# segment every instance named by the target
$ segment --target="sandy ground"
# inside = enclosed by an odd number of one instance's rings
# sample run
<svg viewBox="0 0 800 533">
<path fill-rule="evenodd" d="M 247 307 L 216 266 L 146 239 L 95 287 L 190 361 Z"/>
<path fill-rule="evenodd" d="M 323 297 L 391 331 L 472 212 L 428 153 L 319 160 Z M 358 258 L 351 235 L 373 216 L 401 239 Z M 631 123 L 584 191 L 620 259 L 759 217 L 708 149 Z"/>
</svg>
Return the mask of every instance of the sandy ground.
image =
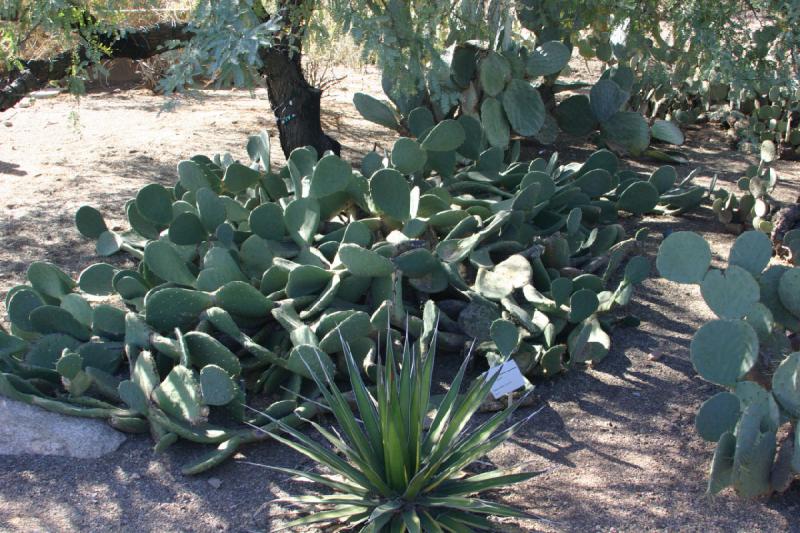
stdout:
<svg viewBox="0 0 800 533">
<path fill-rule="evenodd" d="M 767 501 L 741 501 L 728 491 L 713 499 L 704 495 L 706 470 L 714 448 L 694 434 L 693 417 L 698 407 L 715 389 L 696 377 L 688 358 L 688 344 L 694 330 L 710 317 L 697 290 L 651 278 L 641 287 L 628 311 L 642 319 L 641 328 L 615 331 L 612 352 L 596 369 L 573 373 L 538 386 L 541 411 L 512 441 L 491 453 L 487 460 L 503 467 L 525 464 L 548 473 L 494 496 L 550 520 L 505 525 L 523 531 L 800 531 L 800 487 Z M 121 224 L 123 203 L 150 181 L 172 184 L 177 162 L 192 155 L 225 152 L 244 159 L 246 135 L 275 126 L 263 91 L 205 92 L 169 113 L 160 112 L 164 99 L 142 90 L 97 91 L 79 101 L 63 96 L 0 114 L 0 295 L 24 280 L 25 269 L 32 260 L 50 260 L 74 275 L 96 259 L 92 246 L 72 226 L 73 212 L 84 202 L 100 207 L 112 223 Z M 236 459 L 202 476 L 182 477 L 180 463 L 204 450 L 185 443 L 157 457 L 146 436 L 132 436 L 118 451 L 99 460 L 0 456 L 0 531 L 270 531 L 286 519 L 286 511 L 268 501 L 306 488 L 249 462 L 308 468 L 313 464 L 284 447 L 266 444 L 247 448 Z M 391 146 L 392 133 L 357 118 L 350 102 L 353 91 L 378 92 L 380 85 L 373 73 L 351 72 L 346 83 L 334 88 L 324 101 L 326 127 L 345 147 L 345 156 L 356 160 L 376 143 Z M 705 178 L 717 173 L 731 184 L 749 163 L 744 156 L 727 151 L 724 135 L 707 128 L 689 131 L 686 149 L 692 161 L 680 169 L 681 175 L 700 165 Z M 717 258 L 724 258 L 732 239 L 706 209 L 685 217 L 630 220 L 629 225 L 647 224 L 658 238 L 667 229 L 693 229 L 711 240 Z M 777 166 L 783 179 L 779 195 L 787 201 L 800 195 L 800 165 L 780 162 Z M 585 157 L 592 147 L 569 148 L 570 160 Z M 649 162 L 632 162 L 636 168 L 654 168 Z M 276 160 L 283 160 L 276 141 L 272 150 Z"/>
</svg>

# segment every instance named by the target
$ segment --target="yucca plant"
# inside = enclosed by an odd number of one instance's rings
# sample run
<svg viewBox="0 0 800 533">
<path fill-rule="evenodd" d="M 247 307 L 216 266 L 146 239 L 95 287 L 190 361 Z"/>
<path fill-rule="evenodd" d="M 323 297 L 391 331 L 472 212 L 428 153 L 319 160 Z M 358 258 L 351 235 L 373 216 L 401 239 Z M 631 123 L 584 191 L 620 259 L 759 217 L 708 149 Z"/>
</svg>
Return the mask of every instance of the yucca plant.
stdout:
<svg viewBox="0 0 800 533">
<path fill-rule="evenodd" d="M 537 473 L 516 473 L 500 469 L 474 475 L 463 473 L 467 466 L 508 439 L 527 419 L 500 430 L 521 402 L 510 402 L 508 407 L 473 428 L 468 427 L 471 419 L 488 395 L 499 373 L 487 379 L 483 376 L 475 380 L 464 394 L 459 394 L 469 358 L 464 361 L 449 390 L 442 399 L 430 424 L 426 424 L 429 406 L 436 339 L 435 334 L 426 355 L 407 342 L 399 358 L 395 356 L 391 342 L 386 343 L 385 364 L 378 364 L 377 385 L 372 391 L 365 384 L 350 349 L 344 350 L 353 392 L 345 396 L 339 389 L 324 365 L 314 367 L 326 369 L 324 375 L 315 375 L 315 380 L 342 432 L 331 432 L 312 421 L 308 421 L 332 444 L 333 450 L 316 442 L 294 428 L 278 423 L 282 433 L 272 435 L 278 440 L 328 468 L 333 476 L 276 467 L 269 468 L 325 485 L 334 492 L 329 495 L 293 497 L 283 500 L 314 512 L 286 524 L 286 528 L 317 524 L 340 524 L 343 528 L 367 532 L 420 532 L 496 530 L 498 526 L 487 519 L 488 515 L 533 518 L 528 514 L 509 506 L 478 498 L 477 493 L 530 479 Z"/>
</svg>

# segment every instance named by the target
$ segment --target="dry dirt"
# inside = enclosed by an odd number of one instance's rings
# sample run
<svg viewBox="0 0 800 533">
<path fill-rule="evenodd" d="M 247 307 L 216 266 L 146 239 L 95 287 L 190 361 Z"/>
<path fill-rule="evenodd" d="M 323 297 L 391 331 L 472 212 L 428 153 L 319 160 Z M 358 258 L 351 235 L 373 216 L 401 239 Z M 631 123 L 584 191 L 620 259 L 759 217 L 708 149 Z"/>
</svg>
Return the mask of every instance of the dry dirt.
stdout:
<svg viewBox="0 0 800 533">
<path fill-rule="evenodd" d="M 800 531 L 800 487 L 767 501 L 742 501 L 728 491 L 713 499 L 704 496 L 705 474 L 714 448 L 700 439 L 693 430 L 693 413 L 715 390 L 696 376 L 688 359 L 688 343 L 694 330 L 710 316 L 696 290 L 651 278 L 639 291 L 628 311 L 643 320 L 640 328 L 615 331 L 612 352 L 596 369 L 578 371 L 538 386 L 541 411 L 512 441 L 491 453 L 487 460 L 502 466 L 526 465 L 548 473 L 492 497 L 512 503 L 549 520 L 505 525 L 522 531 Z M 184 100 L 175 112 L 160 112 L 164 99 L 143 90 L 99 90 L 79 100 L 62 96 L 0 114 L 0 295 L 24 280 L 25 268 L 34 260 L 49 260 L 74 275 L 96 259 L 92 244 L 79 236 L 72 224 L 73 213 L 83 202 L 98 206 L 114 224 L 121 224 L 123 203 L 151 180 L 171 185 L 178 160 L 197 154 L 228 152 L 243 159 L 246 136 L 261 129 L 275 129 L 263 91 L 203 92 L 196 100 Z M 303 490 L 301 485 L 247 462 L 310 468 L 312 463 L 284 447 L 264 444 L 248 448 L 235 460 L 199 477 L 180 475 L 182 458 L 203 453 L 201 448 L 184 444 L 156 457 L 146 436 L 132 436 L 118 451 L 99 460 L 86 461 L 48 457 L 0 457 L 0 531 L 273 531 L 286 513 L 268 500 Z M 350 102 L 353 91 L 379 92 L 379 80 L 372 72 L 350 72 L 346 83 L 332 90 L 324 101 L 326 129 L 344 144 L 344 156 L 356 160 L 376 143 L 391 146 L 392 133 L 357 118 Z M 723 136 L 711 128 L 689 130 L 686 148 L 692 162 L 679 170 L 683 174 L 700 165 L 704 177 L 717 173 L 730 184 L 744 171 L 749 159 L 728 151 Z M 722 258 L 733 239 L 705 209 L 681 218 L 657 218 L 628 221 L 649 226 L 657 238 L 670 229 L 693 229 L 711 240 L 717 258 Z M 800 195 L 800 164 L 779 163 L 781 197 L 787 201 Z M 592 147 L 584 145 L 561 150 L 573 159 L 585 157 Z M 650 162 L 631 162 L 637 169 L 654 168 Z M 272 154 L 282 161 L 276 141 Z"/>
</svg>

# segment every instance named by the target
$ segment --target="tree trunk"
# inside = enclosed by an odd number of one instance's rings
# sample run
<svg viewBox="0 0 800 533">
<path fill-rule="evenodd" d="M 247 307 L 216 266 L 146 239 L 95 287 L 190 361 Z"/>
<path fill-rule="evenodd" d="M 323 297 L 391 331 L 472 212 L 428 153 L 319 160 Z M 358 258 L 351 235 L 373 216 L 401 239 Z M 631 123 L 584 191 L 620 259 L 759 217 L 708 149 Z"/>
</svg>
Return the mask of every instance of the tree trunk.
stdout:
<svg viewBox="0 0 800 533">
<path fill-rule="evenodd" d="M 321 91 L 307 83 L 302 70 L 300 50 L 290 51 L 287 47 L 277 44 L 275 46 L 264 48 L 260 51 L 262 66 L 260 71 L 266 78 L 268 95 L 277 124 L 281 146 L 286 158 L 296 147 L 313 146 L 320 157 L 328 149 L 339 155 L 341 148 L 340 143 L 323 132 L 321 124 Z"/>
</svg>

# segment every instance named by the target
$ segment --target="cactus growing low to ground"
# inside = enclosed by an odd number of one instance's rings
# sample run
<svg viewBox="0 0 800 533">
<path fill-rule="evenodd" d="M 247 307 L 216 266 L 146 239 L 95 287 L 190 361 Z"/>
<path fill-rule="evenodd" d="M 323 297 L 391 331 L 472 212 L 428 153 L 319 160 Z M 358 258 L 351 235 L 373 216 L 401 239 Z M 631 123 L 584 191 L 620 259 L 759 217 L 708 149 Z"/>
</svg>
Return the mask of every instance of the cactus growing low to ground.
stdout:
<svg viewBox="0 0 800 533">
<path fill-rule="evenodd" d="M 705 240 L 693 232 L 675 232 L 665 239 L 659 250 L 657 267 L 663 277 L 678 283 L 699 284 L 703 299 L 718 318 L 703 325 L 695 334 L 691 344 L 691 361 L 701 377 L 726 389 L 707 400 L 697 413 L 696 428 L 702 438 L 717 443 L 707 490 L 712 495 L 731 485 L 743 497 L 755 497 L 787 489 L 800 473 L 800 356 L 795 343 L 800 329 L 800 268 L 771 263 L 772 243 L 766 234 L 751 230 L 739 236 L 730 251 L 727 267 L 723 270 L 711 268 L 711 251 Z"/>
<path fill-rule="evenodd" d="M 231 456 L 241 444 L 262 439 L 273 423 L 244 409 L 250 403 L 266 406 L 268 415 L 293 425 L 317 414 L 316 389 L 304 360 L 312 348 L 327 355 L 320 360 L 327 371 L 345 373 L 342 339 L 349 344 L 364 374 L 374 380 L 378 331 L 389 323 L 396 343 L 405 329 L 422 349 L 433 334 L 432 312 L 440 310 L 440 347 L 459 354 L 471 341 L 491 365 L 512 356 L 529 378 L 550 377 L 572 367 L 599 362 L 609 351 L 609 329 L 621 322 L 611 311 L 629 301 L 634 286 L 647 276 L 648 262 L 635 255 L 647 232 L 628 238 L 618 222 L 619 213 L 679 212 L 699 203 L 705 190 L 676 180 L 675 170 L 667 166 L 646 177 L 620 168 L 616 157 L 608 151 L 595 152 L 585 163 L 559 164 L 557 158 L 522 163 L 500 149 L 487 147 L 479 122 L 469 117 L 437 123 L 422 110 L 414 114 L 418 140 L 401 137 L 389 154 L 369 153 L 358 172 L 337 156 L 297 148 L 282 169 L 272 168 L 267 133 L 251 136 L 246 147 L 251 160 L 244 165 L 226 156 L 196 156 L 178 164 L 179 180 L 171 190 L 155 183 L 144 187 L 124 207 L 131 230 L 114 232 L 96 209 L 85 205 L 76 214 L 77 229 L 96 242 L 99 256 L 126 253 L 140 261 L 136 269 L 120 269 L 105 263 L 91 265 L 73 281 L 53 264 L 36 262 L 28 270 L 28 284 L 12 288 L 6 299 L 12 331 L 2 333 L 0 388 L 7 396 L 69 414 L 108 418 L 117 429 L 152 433 L 159 451 L 181 438 L 218 446 L 209 455 L 184 467 L 187 474 L 202 471 Z"/>
</svg>

